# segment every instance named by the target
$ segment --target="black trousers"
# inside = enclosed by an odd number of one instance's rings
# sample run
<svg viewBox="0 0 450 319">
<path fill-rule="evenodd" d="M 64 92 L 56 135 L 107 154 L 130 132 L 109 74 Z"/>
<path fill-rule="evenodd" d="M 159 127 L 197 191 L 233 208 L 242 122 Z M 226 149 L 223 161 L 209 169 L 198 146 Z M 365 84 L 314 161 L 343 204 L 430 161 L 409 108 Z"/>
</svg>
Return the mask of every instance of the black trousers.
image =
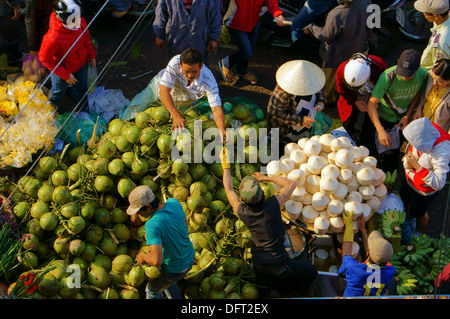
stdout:
<svg viewBox="0 0 450 319">
<path fill-rule="evenodd" d="M 14 62 L 18 60 L 22 56 L 19 49 L 20 33 L 20 20 L 12 21 L 4 18 L 0 18 L 0 56 L 6 52 L 8 62 Z"/>
</svg>

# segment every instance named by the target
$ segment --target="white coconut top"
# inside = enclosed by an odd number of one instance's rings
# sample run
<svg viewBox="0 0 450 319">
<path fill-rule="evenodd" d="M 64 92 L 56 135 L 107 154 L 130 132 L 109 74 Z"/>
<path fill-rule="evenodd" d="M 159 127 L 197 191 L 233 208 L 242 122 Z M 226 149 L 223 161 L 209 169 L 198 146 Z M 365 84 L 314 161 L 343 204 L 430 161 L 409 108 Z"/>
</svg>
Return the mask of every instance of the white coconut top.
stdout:
<svg viewBox="0 0 450 319">
<path fill-rule="evenodd" d="M 320 192 L 315 192 L 317 193 L 313 194 L 312 201 L 312 206 L 318 211 L 324 210 L 330 201 L 329 196 L 326 195 Z"/>
<path fill-rule="evenodd" d="M 284 158 L 280 160 L 279 164 L 279 168 L 282 173 L 286 175 L 295 168 L 295 164 L 294 161 L 289 158 Z"/>
<path fill-rule="evenodd" d="M 371 183 L 375 175 L 374 171 L 371 167 L 367 166 L 363 167 L 356 173 L 356 174 L 358 182 L 361 185 L 367 185 Z"/>
<path fill-rule="evenodd" d="M 336 139 L 339 139 L 342 143 L 343 147 L 349 149 L 352 147 L 353 147 L 353 145 L 351 141 L 348 137 L 344 136 L 341 136 Z"/>
<path fill-rule="evenodd" d="M 317 212 L 311 205 L 307 205 L 303 207 L 301 215 L 302 215 L 303 220 L 307 223 L 313 223 L 314 220 L 319 216 L 319 212 Z"/>
<path fill-rule="evenodd" d="M 288 173 L 287 178 L 295 182 L 297 186 L 303 186 L 306 180 L 306 176 L 304 172 L 302 170 L 298 169 L 294 169 Z"/>
<path fill-rule="evenodd" d="M 335 157 L 335 165 L 342 169 L 343 168 L 347 168 L 352 166 L 354 158 L 353 155 L 352 151 L 348 150 L 350 149 L 343 148 L 339 150 L 338 150 Z"/>
<path fill-rule="evenodd" d="M 320 191 L 320 177 L 317 175 L 311 175 L 307 177 L 306 184 L 306 191 L 311 194 L 313 194 Z"/>
<path fill-rule="evenodd" d="M 356 173 L 362 168 L 366 166 L 361 162 L 357 162 L 353 164 L 352 171 L 354 174 L 358 174 Z"/>
<path fill-rule="evenodd" d="M 311 175 L 311 174 L 307 168 L 307 164 L 306 162 L 301 164 L 300 163 L 299 169 L 303 171 L 307 177 L 308 176 Z"/>
<path fill-rule="evenodd" d="M 332 140 L 330 145 L 331 149 L 332 152 L 336 152 L 345 147 L 343 141 L 338 138 L 337 138 L 333 140 Z"/>
<path fill-rule="evenodd" d="M 364 216 L 366 219 L 369 218 L 369 217 L 371 213 L 371 207 L 367 204 L 366 203 L 362 203 L 363 211 Z"/>
<path fill-rule="evenodd" d="M 339 177 L 338 176 L 339 181 L 345 184 L 347 184 L 351 182 L 353 178 L 353 173 L 351 169 L 350 169 L 345 168 L 340 170 Z"/>
<path fill-rule="evenodd" d="M 311 194 L 307 192 L 304 196 L 302 202 L 305 205 L 311 205 L 312 203 L 312 194 Z"/>
<path fill-rule="evenodd" d="M 279 161 L 277 160 L 273 160 L 269 161 L 266 168 L 267 170 L 267 175 L 270 177 L 276 177 L 281 175 L 281 172 L 279 168 Z"/>
<path fill-rule="evenodd" d="M 303 149 L 307 156 L 318 155 L 321 153 L 321 145 L 319 141 L 312 139 L 311 139 L 305 143 L 304 149 Z"/>
<path fill-rule="evenodd" d="M 296 216 L 297 218 L 300 216 L 303 206 L 304 205 L 300 202 L 290 199 L 285 203 L 285 207 L 286 211 L 292 215 Z"/>
<path fill-rule="evenodd" d="M 327 212 L 330 217 L 334 217 L 339 215 L 342 214 L 342 213 L 344 209 L 344 205 L 341 200 L 331 199 L 327 206 Z"/>
<path fill-rule="evenodd" d="M 358 147 L 353 146 L 351 149 L 353 150 L 354 156 L 354 161 L 355 163 L 360 161 L 362 156 L 362 150 Z"/>
<path fill-rule="evenodd" d="M 361 150 L 361 158 L 365 158 L 365 157 L 369 156 L 369 149 L 366 147 L 362 145 L 359 146 L 359 147 Z"/>
<path fill-rule="evenodd" d="M 363 213 L 363 208 L 361 204 L 361 203 L 354 201 L 347 201 L 344 206 L 344 210 L 348 212 L 353 212 L 353 216 L 356 217 L 361 214 Z"/>
<path fill-rule="evenodd" d="M 342 200 L 347 196 L 348 190 L 347 186 L 344 183 L 338 182 L 338 186 L 335 192 L 329 196 L 333 199 L 340 200 Z"/>
<path fill-rule="evenodd" d="M 328 153 L 327 157 L 329 165 L 330 164 L 335 164 L 335 157 L 336 153 L 334 152 L 330 152 L 331 153 Z"/>
<path fill-rule="evenodd" d="M 340 229 L 344 227 L 344 222 L 342 217 L 340 216 L 334 216 L 336 217 L 332 217 L 329 219 L 330 223 L 331 226 L 337 229 Z"/>
<path fill-rule="evenodd" d="M 376 198 L 376 195 L 365 202 L 371 207 L 372 212 L 377 211 L 379 208 L 381 203 L 377 196 Z"/>
<path fill-rule="evenodd" d="M 290 159 L 294 161 L 296 167 L 299 167 L 301 164 L 306 163 L 308 158 L 307 157 L 303 150 L 299 149 L 293 150 L 290 154 Z"/>
<path fill-rule="evenodd" d="M 284 148 L 284 154 L 288 156 L 290 156 L 291 152 L 294 150 L 299 150 L 301 149 L 299 145 L 296 143 L 293 142 L 286 144 Z"/>
<path fill-rule="evenodd" d="M 309 138 L 305 137 L 300 139 L 299 139 L 297 143 L 300 147 L 303 151 L 305 146 L 305 145 L 308 140 L 309 142 Z"/>
<path fill-rule="evenodd" d="M 305 187 L 301 186 L 297 186 L 294 190 L 291 196 L 291 198 L 297 201 L 303 201 L 304 197 L 306 193 L 306 191 Z"/>
<path fill-rule="evenodd" d="M 307 168 L 310 172 L 312 174 L 320 174 L 320 173 L 322 169 L 326 164 L 326 163 L 323 158 L 317 155 L 311 155 L 308 159 L 307 164 Z"/>
<path fill-rule="evenodd" d="M 364 200 L 366 200 L 373 196 L 374 196 L 375 192 L 375 187 L 371 184 L 367 185 L 363 185 L 359 187 L 359 191 L 361 194 Z"/>
<path fill-rule="evenodd" d="M 321 216 L 318 216 L 314 221 L 314 228 L 318 230 L 325 231 L 329 229 L 330 223 L 328 219 Z"/>
<path fill-rule="evenodd" d="M 331 144 L 332 140 L 337 139 L 333 135 L 328 133 L 329 134 L 324 134 L 320 136 L 319 141 L 321 143 L 322 149 L 324 152 L 329 153 L 331 152 Z"/>
<path fill-rule="evenodd" d="M 323 194 L 330 195 L 334 193 L 337 189 L 339 185 L 339 183 L 336 178 L 331 177 L 326 175 L 321 177 L 320 185 L 320 189 Z"/>
<path fill-rule="evenodd" d="M 364 165 L 366 165 L 372 168 L 372 169 L 376 168 L 377 163 L 377 159 L 375 157 L 371 156 L 366 156 L 368 157 L 365 157 L 363 161 Z"/>
<path fill-rule="evenodd" d="M 375 188 L 375 192 L 374 195 L 378 197 L 383 197 L 387 195 L 387 189 L 385 185 L 383 184 L 381 184 Z"/>
<path fill-rule="evenodd" d="M 347 198 L 349 201 L 353 201 L 361 203 L 363 199 L 362 194 L 358 191 L 353 191 L 349 193 L 348 192 Z"/>
<path fill-rule="evenodd" d="M 321 173 L 320 172 L 321 177 L 328 176 L 336 179 L 338 178 L 340 173 L 340 169 L 334 164 L 328 164 L 322 168 Z"/>
</svg>

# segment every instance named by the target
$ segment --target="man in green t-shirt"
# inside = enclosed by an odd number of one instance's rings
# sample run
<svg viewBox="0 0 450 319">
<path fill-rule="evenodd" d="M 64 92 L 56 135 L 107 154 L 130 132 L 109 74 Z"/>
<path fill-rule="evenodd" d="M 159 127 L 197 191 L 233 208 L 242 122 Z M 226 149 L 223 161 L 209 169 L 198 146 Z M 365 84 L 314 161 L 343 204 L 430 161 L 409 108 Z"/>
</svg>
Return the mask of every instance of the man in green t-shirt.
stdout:
<svg viewBox="0 0 450 319">
<path fill-rule="evenodd" d="M 178 200 L 170 197 L 163 205 L 148 186 L 142 185 L 133 189 L 128 198 L 130 205 L 127 210 L 128 215 L 138 214 L 141 219 L 146 220 L 145 225 L 146 244 L 148 249 L 140 251 L 137 256 L 137 262 L 144 263 L 160 267 L 162 272 L 160 277 L 148 283 L 146 289 L 147 299 L 161 299 L 161 292 L 165 291 L 166 297 L 172 299 L 181 299 L 176 282 L 184 278 L 193 265 L 195 252 L 194 248 L 190 240 L 186 220 L 186 216 L 182 207 Z"/>
<path fill-rule="evenodd" d="M 384 152 L 382 157 L 377 151 L 375 139 L 377 132 L 379 143 L 385 147 L 391 147 L 391 139 L 388 132 L 395 127 L 402 129 L 408 124 L 412 113 L 417 105 L 427 83 L 428 73 L 426 69 L 420 66 L 420 55 L 415 49 L 409 49 L 402 52 L 398 60 L 397 65 L 389 68 L 382 73 L 377 82 L 367 105 L 367 112 L 371 120 L 362 129 L 364 136 L 361 143 L 369 148 L 371 154 L 384 162 L 385 169 L 392 172 L 398 164 L 398 157 L 400 148 Z M 402 134 L 398 133 L 401 145 Z"/>
</svg>

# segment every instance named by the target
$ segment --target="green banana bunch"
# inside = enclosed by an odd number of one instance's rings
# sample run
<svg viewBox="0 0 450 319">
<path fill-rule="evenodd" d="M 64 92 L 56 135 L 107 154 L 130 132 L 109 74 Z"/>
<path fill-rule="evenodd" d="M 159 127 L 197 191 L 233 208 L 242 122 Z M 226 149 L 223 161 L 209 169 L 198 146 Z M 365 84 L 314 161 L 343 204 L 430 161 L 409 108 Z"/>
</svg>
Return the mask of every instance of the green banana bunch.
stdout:
<svg viewBox="0 0 450 319">
<path fill-rule="evenodd" d="M 391 238 L 395 231 L 401 231 L 401 225 L 405 222 L 406 216 L 406 211 L 400 211 L 396 209 L 394 210 L 390 209 L 385 211 L 381 218 L 379 226 L 379 230 L 382 234 L 387 239 Z"/>
<path fill-rule="evenodd" d="M 397 179 L 398 174 L 397 170 L 394 170 L 394 172 L 385 172 L 385 179 L 384 183 L 387 187 L 388 186 L 395 184 L 395 183 Z"/>
<path fill-rule="evenodd" d="M 418 281 L 415 275 L 411 273 L 409 269 L 402 269 L 404 270 L 400 271 L 396 278 L 397 282 L 397 294 L 400 295 L 410 295 L 414 294 L 417 288 L 417 285 L 416 285 Z"/>
<path fill-rule="evenodd" d="M 419 281 L 416 283 L 418 295 L 419 294 L 429 294 L 433 292 L 434 290 L 434 281 L 432 277 L 429 272 L 430 269 L 423 263 L 414 266 L 412 270 L 412 273 L 416 274 L 416 279 Z"/>
<path fill-rule="evenodd" d="M 434 281 L 436 279 L 438 275 L 450 261 L 450 253 L 448 249 L 446 250 L 441 250 L 437 249 L 432 255 L 431 260 L 429 263 L 431 268 L 430 274 Z"/>
</svg>

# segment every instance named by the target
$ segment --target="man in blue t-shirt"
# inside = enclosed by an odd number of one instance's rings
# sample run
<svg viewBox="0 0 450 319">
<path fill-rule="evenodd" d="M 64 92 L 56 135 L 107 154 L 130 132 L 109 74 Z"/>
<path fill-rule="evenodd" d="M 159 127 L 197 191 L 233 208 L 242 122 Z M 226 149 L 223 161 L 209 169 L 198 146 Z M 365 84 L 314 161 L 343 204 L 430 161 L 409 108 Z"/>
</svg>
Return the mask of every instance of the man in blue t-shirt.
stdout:
<svg viewBox="0 0 450 319">
<path fill-rule="evenodd" d="M 372 231 L 368 237 L 365 225 L 365 219 L 362 213 L 358 218 L 358 223 L 364 247 L 367 251 L 367 260 L 364 262 L 359 262 L 351 256 L 353 243 L 354 239 L 352 213 L 343 212 L 343 217 L 345 225 L 344 236 L 344 241 L 342 247 L 342 264 L 338 273 L 345 276 L 347 284 L 343 297 L 373 296 L 383 296 L 395 290 L 392 286 L 395 269 L 393 265 L 389 263 L 393 255 L 393 248 L 390 242 L 384 239 L 380 232 L 376 231 Z"/>
<path fill-rule="evenodd" d="M 165 203 L 161 203 L 148 186 L 142 185 L 133 189 L 128 198 L 130 205 L 127 210 L 127 214 L 131 216 L 137 213 L 142 219 L 146 220 L 145 225 L 146 243 L 148 246 L 148 251 L 141 251 L 137 256 L 137 262 L 144 263 L 160 267 L 162 272 L 160 277 L 148 283 L 146 289 L 147 299 L 161 299 L 161 292 L 164 291 L 169 299 L 181 299 L 176 283 L 185 277 L 186 273 L 191 269 L 194 259 L 195 251 L 189 237 L 186 220 L 186 216 L 182 207 L 178 200 L 170 197 Z"/>
</svg>

